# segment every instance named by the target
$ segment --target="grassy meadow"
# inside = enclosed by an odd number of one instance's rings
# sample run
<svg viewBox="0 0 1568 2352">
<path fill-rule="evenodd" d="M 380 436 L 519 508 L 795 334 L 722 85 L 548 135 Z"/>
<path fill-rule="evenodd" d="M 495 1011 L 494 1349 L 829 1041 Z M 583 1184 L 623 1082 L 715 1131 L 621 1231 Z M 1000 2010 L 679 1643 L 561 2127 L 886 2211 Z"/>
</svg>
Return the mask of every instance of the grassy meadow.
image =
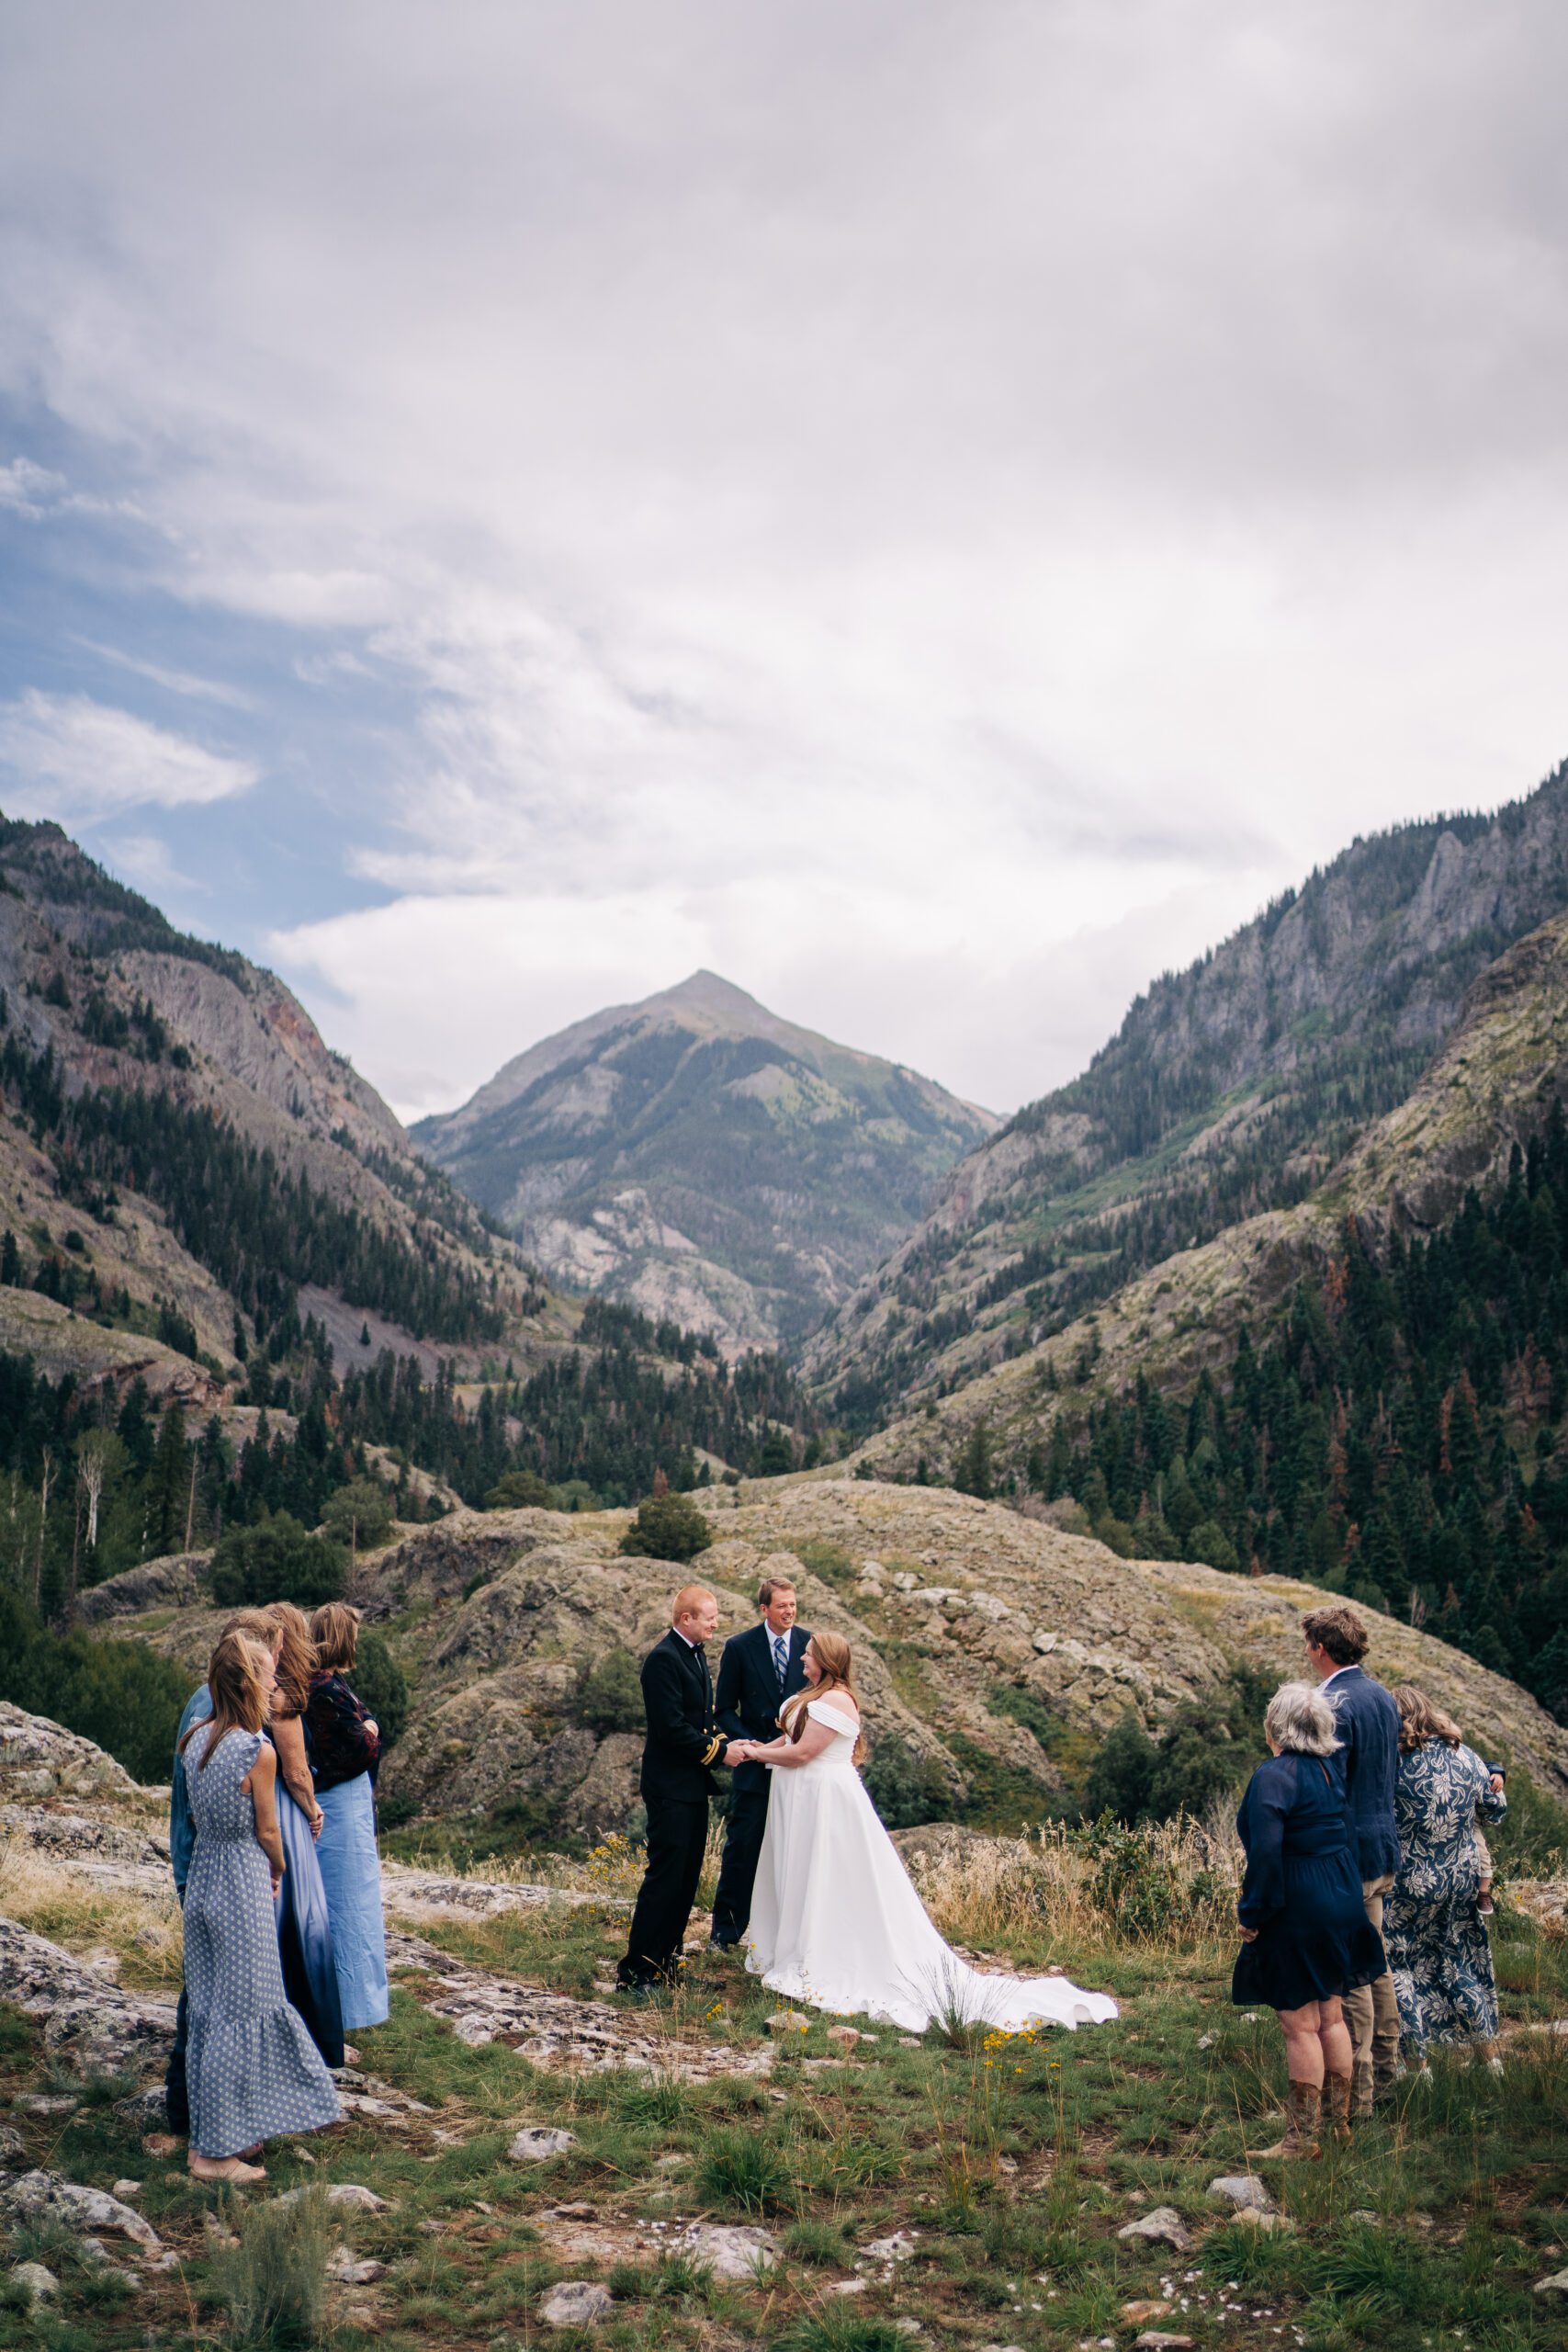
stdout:
<svg viewBox="0 0 1568 2352">
<path fill-rule="evenodd" d="M 506 2045 L 469 2048 L 422 2005 L 420 1976 L 399 1976 L 390 2024 L 361 2038 L 365 2069 L 429 2108 L 272 2147 L 268 2187 L 244 2195 L 198 2185 L 116 2110 L 126 2085 L 55 2077 L 31 2020 L 0 2014 L 0 2069 L 23 2150 L 11 2157 L 107 2189 L 125 2180 L 179 2263 L 129 2288 L 57 2230 L 22 2231 L 13 2257 L 43 2260 L 61 2280 L 58 2297 L 32 2310 L 1 2279 L 0 2343 L 65 2352 L 152 2344 L 423 2352 L 433 2346 L 692 2347 L 694 2352 L 905 2352 L 917 2346 L 1129 2347 L 1147 2327 L 1213 2347 L 1541 2352 L 1568 2335 L 1568 2301 L 1535 2294 L 1535 2282 L 1568 2265 L 1568 2037 L 1540 2030 L 1568 2016 L 1568 1938 L 1506 1900 L 1494 1936 L 1507 2025 L 1505 2078 L 1447 2058 L 1404 2084 L 1395 2108 L 1317 2164 L 1256 2164 L 1280 2216 L 1275 2228 L 1237 2222 L 1207 2192 L 1214 2176 L 1246 2171 L 1277 2133 L 1284 2070 L 1275 2020 L 1228 2005 L 1230 1866 L 1202 1830 L 1187 1826 L 1092 1841 L 1053 1833 L 937 1862 L 925 1889 L 950 1939 L 1029 1970 L 1054 1964 L 1122 1998 L 1120 2024 L 1001 2039 L 954 2021 L 914 2041 L 886 2027 L 843 2052 L 822 2016 L 779 2040 L 771 2072 L 682 2080 L 682 2054 L 705 2043 L 758 2049 L 776 2004 L 733 1961 L 700 1954 L 680 1991 L 641 2012 L 663 2055 L 650 2071 L 546 2072 Z M 604 1900 L 419 1926 L 426 1939 L 472 1965 L 593 1998 L 625 1941 L 621 1894 L 634 1860 L 613 1845 L 575 1874 Z M 167 1923 L 15 1868 L 6 1884 L 11 1910 L 67 1944 L 122 1946 L 140 1980 L 168 1962 Z M 773 2268 L 719 2279 L 675 2243 L 694 2219 L 763 2225 L 777 2249 Z M 560 2279 L 597 2279 L 615 2300 L 591 2333 L 544 2326 L 538 2298 Z M 1120 2228 L 1159 2205 L 1176 2208 L 1192 2235 L 1190 2253 L 1119 2238 Z M 510 2135 L 525 2123 L 565 2127 L 576 2143 L 545 2164 L 512 2161 Z M 376 2211 L 329 2211 L 320 2192 L 332 2181 L 361 2184 L 387 2202 Z M 345 2241 L 354 2258 L 385 2266 L 371 2283 L 332 2284 L 325 2267 Z M 76 2095 L 74 2110 L 37 2114 L 14 2103 L 39 2092 Z"/>
</svg>

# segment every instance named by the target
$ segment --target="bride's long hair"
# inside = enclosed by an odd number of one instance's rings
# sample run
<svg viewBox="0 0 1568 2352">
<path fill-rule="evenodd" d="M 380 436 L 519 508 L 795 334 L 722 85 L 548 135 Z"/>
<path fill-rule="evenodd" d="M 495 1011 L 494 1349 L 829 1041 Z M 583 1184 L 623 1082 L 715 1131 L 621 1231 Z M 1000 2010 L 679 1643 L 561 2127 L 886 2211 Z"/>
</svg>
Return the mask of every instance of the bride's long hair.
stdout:
<svg viewBox="0 0 1568 2352">
<path fill-rule="evenodd" d="M 820 1670 L 820 1679 L 815 1686 L 808 1684 L 785 1701 L 778 1720 L 791 1743 L 800 1742 L 807 1718 L 807 1708 L 811 1700 L 829 1696 L 836 1690 L 844 1690 L 863 1718 L 863 1711 L 853 1681 L 851 1646 L 841 1635 L 821 1630 L 812 1634 L 807 1647 L 816 1655 Z M 857 1767 L 864 1761 L 866 1745 L 863 1730 L 856 1737 L 852 1759 Z"/>
</svg>

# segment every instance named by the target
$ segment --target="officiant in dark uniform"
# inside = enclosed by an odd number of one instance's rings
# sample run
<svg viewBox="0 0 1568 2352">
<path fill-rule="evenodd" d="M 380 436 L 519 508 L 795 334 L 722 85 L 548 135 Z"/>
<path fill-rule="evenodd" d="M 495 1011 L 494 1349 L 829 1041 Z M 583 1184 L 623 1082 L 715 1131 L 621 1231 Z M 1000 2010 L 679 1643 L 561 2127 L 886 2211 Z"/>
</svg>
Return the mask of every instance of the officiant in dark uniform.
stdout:
<svg viewBox="0 0 1568 2352">
<path fill-rule="evenodd" d="M 639 1784 L 648 1816 L 648 1863 L 635 1907 L 626 1953 L 617 1969 L 617 1981 L 624 1989 L 639 1991 L 673 1979 L 700 1876 L 708 1826 L 710 1796 L 720 1792 L 711 1769 L 724 1760 L 728 1740 L 716 1723 L 713 1682 L 704 1646 L 717 1630 L 717 1600 L 709 1589 L 693 1585 L 674 1596 L 671 1629 L 644 1660 L 640 1676 L 648 1726 Z"/>
<path fill-rule="evenodd" d="M 731 1740 L 771 1741 L 777 1736 L 779 1711 L 784 1700 L 804 1687 L 804 1657 L 811 1635 L 795 1623 L 797 1602 L 795 1586 L 788 1578 L 772 1577 L 761 1582 L 756 1597 L 761 1622 L 727 1641 L 720 1660 L 716 1701 L 716 1723 Z M 718 1949 L 730 1950 L 740 1941 L 750 1917 L 753 1884 L 767 1819 L 771 1774 L 766 1765 L 744 1761 L 734 1767 L 724 1850 L 713 1917 L 712 1943 Z"/>
</svg>

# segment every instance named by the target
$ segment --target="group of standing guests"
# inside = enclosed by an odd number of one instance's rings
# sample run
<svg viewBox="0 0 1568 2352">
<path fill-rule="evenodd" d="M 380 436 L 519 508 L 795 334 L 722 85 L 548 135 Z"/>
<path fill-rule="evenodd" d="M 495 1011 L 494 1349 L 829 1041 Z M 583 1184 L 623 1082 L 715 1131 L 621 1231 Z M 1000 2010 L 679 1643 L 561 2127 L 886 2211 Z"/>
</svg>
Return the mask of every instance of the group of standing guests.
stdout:
<svg viewBox="0 0 1568 2352">
<path fill-rule="evenodd" d="M 1314 1681 L 1288 1683 L 1273 1696 L 1264 1720 L 1271 1758 L 1252 1775 L 1236 1820 L 1247 1862 L 1237 1910 L 1243 1946 L 1233 1977 L 1232 2001 L 1274 2007 L 1284 2033 L 1289 2076 L 1286 2135 L 1268 2155 L 1317 2154 L 1321 2130 L 1342 2141 L 1393 2095 L 1409 2049 L 1423 2068 L 1430 2042 L 1472 2044 L 1499 2073 L 1497 2004 L 1485 1918 L 1491 1907 L 1492 1862 L 1476 1820 L 1505 1813 L 1504 1772 L 1473 1754 L 1450 1719 L 1414 1685 L 1387 1689 L 1363 1669 L 1370 1638 L 1359 1612 L 1340 1603 L 1311 1611 L 1302 1622 Z"/>
<path fill-rule="evenodd" d="M 309 1623 L 294 1604 L 280 1602 L 233 1617 L 218 1640 L 205 1681 L 186 1702 L 176 1741 L 170 1800 L 170 1856 L 185 1917 L 185 1979 L 165 2092 L 171 2129 L 188 2133 L 190 2170 L 198 2177 L 244 2181 L 265 2177 L 253 2160 L 267 2138 L 331 2125 L 341 2111 L 332 2074 L 359 2057 L 344 2035 L 384 2023 L 389 2011 L 373 1791 L 380 1757 L 379 1728 L 351 1687 L 359 1613 L 344 1603 L 327 1603 Z"/>
</svg>

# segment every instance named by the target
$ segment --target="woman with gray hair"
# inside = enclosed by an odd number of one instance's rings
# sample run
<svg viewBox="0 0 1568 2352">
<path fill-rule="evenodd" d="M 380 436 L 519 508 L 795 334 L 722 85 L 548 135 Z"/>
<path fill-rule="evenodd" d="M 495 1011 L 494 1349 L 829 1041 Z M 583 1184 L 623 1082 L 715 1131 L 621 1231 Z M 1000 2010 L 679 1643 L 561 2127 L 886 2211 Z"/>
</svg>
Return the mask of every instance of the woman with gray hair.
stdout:
<svg viewBox="0 0 1568 2352">
<path fill-rule="evenodd" d="M 1247 1864 L 1237 1908 L 1243 1948 L 1235 1964 L 1231 1998 L 1238 2007 L 1269 2006 L 1278 2012 L 1285 2040 L 1289 2080 L 1286 2134 L 1265 2156 L 1318 2155 L 1320 2124 L 1325 2118 L 1337 2142 L 1349 2139 L 1353 2052 L 1340 2001 L 1346 1991 L 1381 1976 L 1386 1964 L 1381 1939 L 1366 1917 L 1348 1815 L 1345 1770 L 1331 1701 L 1314 1684 L 1293 1681 L 1274 1693 L 1263 1724 L 1272 1757 L 1254 1771 L 1236 1817 Z"/>
</svg>

